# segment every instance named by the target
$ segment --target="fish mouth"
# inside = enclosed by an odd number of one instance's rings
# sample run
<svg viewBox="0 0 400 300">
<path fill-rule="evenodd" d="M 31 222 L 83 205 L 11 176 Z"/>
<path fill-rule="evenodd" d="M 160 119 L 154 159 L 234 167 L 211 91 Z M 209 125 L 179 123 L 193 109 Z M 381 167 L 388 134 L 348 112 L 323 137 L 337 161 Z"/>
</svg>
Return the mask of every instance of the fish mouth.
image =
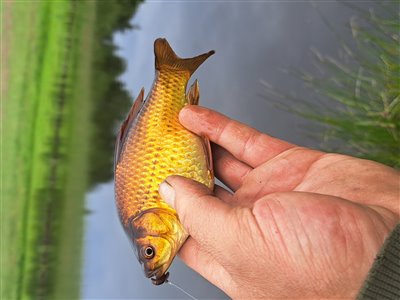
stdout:
<svg viewBox="0 0 400 300">
<path fill-rule="evenodd" d="M 162 267 L 159 268 L 151 271 L 146 271 L 145 273 L 147 278 L 150 278 L 153 284 L 155 285 L 159 285 L 163 284 L 167 280 L 169 276 L 169 272 L 164 273 L 164 271 Z"/>
<path fill-rule="evenodd" d="M 157 278 L 151 278 L 151 280 L 154 285 L 160 285 L 167 281 L 167 280 L 169 276 L 169 272 L 168 272 L 164 274 L 160 277 L 159 278 L 155 277 Z"/>
</svg>

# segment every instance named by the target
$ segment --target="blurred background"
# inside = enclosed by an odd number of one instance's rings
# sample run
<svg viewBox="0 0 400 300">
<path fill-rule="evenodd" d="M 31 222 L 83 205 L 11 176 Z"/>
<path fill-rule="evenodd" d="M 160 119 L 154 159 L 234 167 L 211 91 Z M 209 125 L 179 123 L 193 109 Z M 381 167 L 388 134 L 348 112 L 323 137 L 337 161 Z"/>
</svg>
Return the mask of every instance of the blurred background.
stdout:
<svg viewBox="0 0 400 300">
<path fill-rule="evenodd" d="M 400 87 L 399 66 L 399 1 L 248 1 L 99 1 L 17 1 L 3 0 L 1 6 L 1 299 L 102 299 L 188 298 L 184 294 L 170 285 L 154 286 L 146 279 L 117 218 L 113 188 L 113 155 L 115 135 L 133 100 L 143 86 L 148 93 L 154 76 L 153 41 L 159 37 L 166 37 L 179 56 L 190 57 L 213 49 L 217 52 L 192 76 L 199 79 L 202 105 L 216 110 L 269 134 L 303 146 L 350 154 L 375 160 L 399 168 Z M 225 294 L 188 268 L 177 257 L 171 269 L 171 280 L 199 299 L 228 298 Z"/>
</svg>

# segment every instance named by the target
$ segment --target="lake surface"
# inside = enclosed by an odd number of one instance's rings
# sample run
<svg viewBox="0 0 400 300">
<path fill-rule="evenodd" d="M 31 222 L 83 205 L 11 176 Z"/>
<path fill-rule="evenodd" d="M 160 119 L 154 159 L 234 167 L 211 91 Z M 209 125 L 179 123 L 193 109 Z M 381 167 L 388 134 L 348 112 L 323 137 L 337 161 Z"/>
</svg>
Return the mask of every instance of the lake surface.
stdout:
<svg viewBox="0 0 400 300">
<path fill-rule="evenodd" d="M 263 95 L 266 91 L 261 81 L 266 81 L 283 90 L 301 97 L 311 97 L 300 81 L 281 70 L 288 69 L 312 70 L 313 61 L 310 49 L 315 48 L 324 54 L 336 56 L 340 47 L 336 34 L 340 34 L 345 39 L 350 39 L 350 33 L 346 26 L 355 11 L 335 1 L 317 2 L 318 11 L 311 2 L 293 1 L 256 1 L 238 2 L 216 1 L 163 2 L 155 1 L 142 4 L 131 22 L 141 28 L 115 35 L 115 40 L 119 48 L 119 54 L 127 60 L 127 71 L 121 78 L 134 98 L 144 85 L 146 94 L 151 87 L 154 75 L 153 41 L 159 37 L 165 37 L 180 57 L 191 57 L 212 49 L 217 52 L 201 66 L 192 79 L 198 78 L 200 85 L 201 105 L 214 109 L 269 134 L 304 146 L 315 147 L 319 142 L 309 138 L 299 129 L 308 126 L 309 122 L 294 115 L 275 109 Z M 82 298 L 142 299 L 147 298 L 188 298 L 170 285 L 155 286 L 145 277 L 119 222 L 114 203 L 113 182 L 100 185 L 87 195 L 87 208 L 94 213 L 87 216 L 86 223 L 82 292 Z M 199 299 L 227 298 L 227 296 L 176 259 L 171 269 L 171 280 Z M 322 20 L 321 15 L 328 19 L 337 32 L 332 32 Z"/>
</svg>

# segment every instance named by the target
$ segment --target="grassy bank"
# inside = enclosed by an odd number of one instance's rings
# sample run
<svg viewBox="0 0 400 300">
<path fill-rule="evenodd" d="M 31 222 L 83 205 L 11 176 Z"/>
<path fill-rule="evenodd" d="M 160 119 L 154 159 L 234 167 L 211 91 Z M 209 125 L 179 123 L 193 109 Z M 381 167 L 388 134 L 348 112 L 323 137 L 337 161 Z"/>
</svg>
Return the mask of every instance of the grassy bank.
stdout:
<svg viewBox="0 0 400 300">
<path fill-rule="evenodd" d="M 82 240 L 82 228 L 84 204 L 83 199 L 87 186 L 87 154 L 89 145 L 91 104 L 90 100 L 91 56 L 95 18 L 95 2 L 46 1 L 18 2 L 2 3 L 2 150 L 1 255 L 1 299 L 35 298 L 78 298 L 79 288 L 79 270 Z"/>
<path fill-rule="evenodd" d="M 8 1 L 1 2 L 1 135 L 1 248 L 0 299 L 78 299 L 80 294 L 80 279 L 83 238 L 84 198 L 86 191 L 100 182 L 109 181 L 112 177 L 112 163 L 115 128 L 130 106 L 130 96 L 118 79 L 125 69 L 124 62 L 115 53 L 116 47 L 113 42 L 113 32 L 132 28 L 129 22 L 140 1 L 125 0 L 105 1 Z"/>
</svg>

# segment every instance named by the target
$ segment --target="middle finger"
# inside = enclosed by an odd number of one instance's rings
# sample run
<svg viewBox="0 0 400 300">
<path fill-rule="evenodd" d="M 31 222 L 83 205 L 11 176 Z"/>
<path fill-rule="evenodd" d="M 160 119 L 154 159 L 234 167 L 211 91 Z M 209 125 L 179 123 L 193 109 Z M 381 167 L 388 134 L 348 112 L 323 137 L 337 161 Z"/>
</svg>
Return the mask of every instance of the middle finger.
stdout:
<svg viewBox="0 0 400 300">
<path fill-rule="evenodd" d="M 246 164 L 240 161 L 236 158 L 230 153 L 226 150 L 220 146 L 212 143 L 213 161 L 214 169 L 216 177 L 233 191 L 235 192 L 242 184 L 244 178 L 253 168 Z"/>
</svg>

